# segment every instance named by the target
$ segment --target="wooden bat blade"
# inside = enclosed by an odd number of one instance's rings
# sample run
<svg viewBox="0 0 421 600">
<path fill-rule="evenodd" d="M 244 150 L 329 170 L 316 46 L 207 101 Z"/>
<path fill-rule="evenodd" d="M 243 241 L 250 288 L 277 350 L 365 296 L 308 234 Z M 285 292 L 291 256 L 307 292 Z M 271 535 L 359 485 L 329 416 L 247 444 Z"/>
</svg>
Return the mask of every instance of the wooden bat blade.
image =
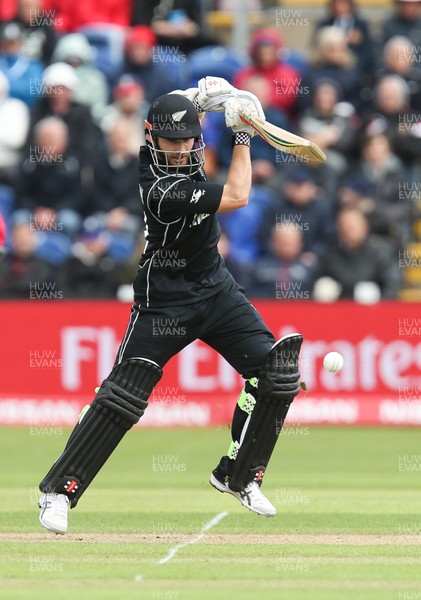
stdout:
<svg viewBox="0 0 421 600">
<path fill-rule="evenodd" d="M 314 161 L 323 162 L 326 160 L 326 155 L 317 145 L 308 140 L 272 124 L 255 115 L 246 109 L 240 108 L 240 117 L 243 122 L 251 127 L 270 145 L 286 153 L 291 154 Z"/>
</svg>

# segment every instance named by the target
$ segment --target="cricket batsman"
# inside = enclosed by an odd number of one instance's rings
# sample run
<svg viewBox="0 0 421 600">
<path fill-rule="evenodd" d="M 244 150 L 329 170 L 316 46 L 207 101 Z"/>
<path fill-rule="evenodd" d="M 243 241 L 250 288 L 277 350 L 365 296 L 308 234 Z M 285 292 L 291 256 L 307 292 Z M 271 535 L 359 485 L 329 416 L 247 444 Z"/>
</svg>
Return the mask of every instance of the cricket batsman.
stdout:
<svg viewBox="0 0 421 600">
<path fill-rule="evenodd" d="M 276 515 L 276 509 L 261 491 L 263 477 L 289 408 L 299 390 L 298 358 L 303 336 L 295 332 L 277 341 L 256 310 L 248 301 L 228 270 L 217 248 L 220 232 L 217 213 L 240 209 L 247 204 L 251 187 L 250 139 L 255 131 L 241 121 L 238 109 L 242 106 L 264 118 L 263 110 L 256 96 L 234 88 L 224 78 L 206 77 L 199 81 L 198 87 L 161 96 L 152 103 L 146 119 L 146 145 L 140 148 L 139 157 L 140 196 L 144 211 L 146 244 L 134 284 L 134 300 L 128 325 L 111 372 L 101 385 L 94 399 L 73 430 L 64 450 L 41 482 L 40 521 L 45 528 L 59 534 L 67 532 L 68 509 L 73 508 L 126 433 L 143 415 L 154 387 L 160 381 L 166 362 L 194 340 L 199 339 L 220 353 L 245 380 L 234 411 L 231 430 L 232 440 L 227 451 L 210 475 L 210 484 L 221 492 L 231 494 L 252 512 L 269 517 Z M 224 186 L 208 181 L 204 171 L 204 144 L 200 120 L 201 112 L 225 111 L 226 126 L 232 129 L 232 161 Z M 166 330 L 165 324 L 176 323 L 185 335 L 158 337 L 156 323 Z"/>
</svg>

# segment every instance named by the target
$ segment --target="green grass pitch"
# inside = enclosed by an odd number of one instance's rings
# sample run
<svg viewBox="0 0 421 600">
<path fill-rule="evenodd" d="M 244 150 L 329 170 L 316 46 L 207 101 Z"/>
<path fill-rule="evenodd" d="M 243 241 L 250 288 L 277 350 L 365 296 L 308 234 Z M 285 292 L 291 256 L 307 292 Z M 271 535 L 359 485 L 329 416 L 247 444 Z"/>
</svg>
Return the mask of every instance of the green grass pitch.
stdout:
<svg viewBox="0 0 421 600">
<path fill-rule="evenodd" d="M 38 524 L 37 484 L 62 449 L 69 433 L 65 428 L 24 428 L 0 430 L 0 599 L 66 599 L 233 600 L 277 599 L 300 600 L 421 600 L 421 450 L 419 429 L 324 428 L 306 427 L 286 429 L 277 445 L 263 489 L 279 512 L 273 520 L 260 517 L 244 509 L 233 497 L 217 492 L 208 483 L 209 473 L 227 448 L 230 436 L 227 428 L 203 430 L 134 430 L 129 432 L 69 518 L 69 535 L 62 537 L 48 533 Z M 225 510 L 228 514 L 197 540 L 203 526 Z"/>
</svg>

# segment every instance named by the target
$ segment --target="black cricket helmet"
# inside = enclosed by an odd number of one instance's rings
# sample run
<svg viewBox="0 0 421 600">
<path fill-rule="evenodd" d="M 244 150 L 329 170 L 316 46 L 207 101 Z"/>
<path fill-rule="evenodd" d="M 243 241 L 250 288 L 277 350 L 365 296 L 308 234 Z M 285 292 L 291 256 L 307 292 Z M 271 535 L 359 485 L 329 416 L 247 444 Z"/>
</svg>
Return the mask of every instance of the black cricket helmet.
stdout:
<svg viewBox="0 0 421 600">
<path fill-rule="evenodd" d="M 204 163 L 204 144 L 201 125 L 196 109 L 189 99 L 179 94 L 167 94 L 159 96 L 152 104 L 145 121 L 145 126 L 147 135 L 147 142 L 150 147 L 154 164 L 161 172 L 178 176 L 192 175 L 202 168 Z M 156 138 L 162 138 L 175 140 L 194 139 L 193 149 L 189 151 L 179 151 L 179 157 L 188 155 L 189 160 L 187 165 L 173 164 L 169 162 L 177 150 L 163 150 L 159 148 L 159 142 Z"/>
</svg>

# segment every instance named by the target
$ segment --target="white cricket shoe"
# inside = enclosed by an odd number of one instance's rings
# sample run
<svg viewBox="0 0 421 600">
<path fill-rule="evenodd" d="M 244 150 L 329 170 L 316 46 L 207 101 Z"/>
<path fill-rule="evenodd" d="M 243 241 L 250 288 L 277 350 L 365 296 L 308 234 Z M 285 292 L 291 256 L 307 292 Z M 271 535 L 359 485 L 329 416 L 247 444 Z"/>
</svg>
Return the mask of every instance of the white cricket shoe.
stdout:
<svg viewBox="0 0 421 600">
<path fill-rule="evenodd" d="M 67 530 L 68 522 L 69 499 L 65 494 L 49 493 L 44 493 L 39 501 L 39 507 L 41 508 L 41 512 L 39 518 L 40 523 L 47 529 L 58 534 L 65 534 Z"/>
<path fill-rule="evenodd" d="M 268 517 L 274 517 L 276 514 L 276 509 L 264 495 L 263 495 L 257 482 L 253 481 L 248 484 L 242 491 L 238 492 L 231 490 L 228 485 L 218 480 L 212 473 L 209 481 L 211 485 L 221 492 L 229 493 L 239 500 L 243 506 L 256 513 Z"/>
</svg>

